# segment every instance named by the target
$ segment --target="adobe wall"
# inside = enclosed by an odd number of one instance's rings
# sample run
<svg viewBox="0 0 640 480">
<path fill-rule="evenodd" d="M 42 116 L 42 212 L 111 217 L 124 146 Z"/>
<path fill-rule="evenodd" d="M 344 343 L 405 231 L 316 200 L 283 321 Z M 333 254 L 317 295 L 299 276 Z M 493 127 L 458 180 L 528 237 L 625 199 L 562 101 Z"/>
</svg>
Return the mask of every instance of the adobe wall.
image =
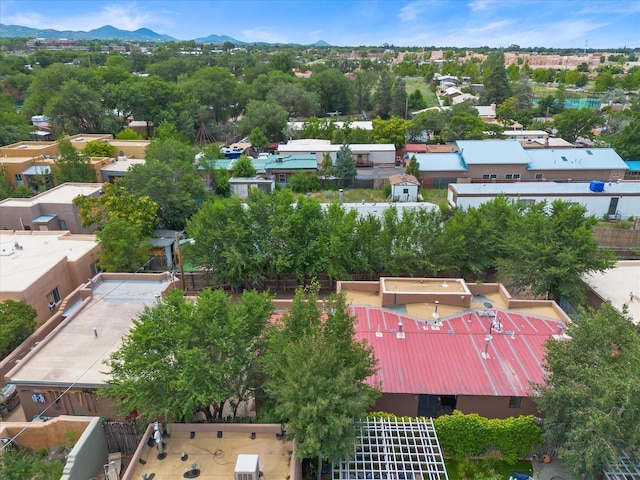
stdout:
<svg viewBox="0 0 640 480">
<path fill-rule="evenodd" d="M 456 409 L 466 414 L 474 413 L 487 418 L 499 418 L 503 419 L 523 415 L 532 415 L 541 416 L 534 402 L 529 397 L 522 397 L 520 408 L 509 408 L 510 397 L 469 396 L 458 395 L 457 398 Z"/>
<path fill-rule="evenodd" d="M 88 479 L 93 477 L 105 464 L 109 454 L 105 435 L 101 423 L 101 419 L 97 417 L 84 417 L 90 419 L 90 423 L 84 431 L 67 457 L 67 460 L 60 480 Z"/>
<path fill-rule="evenodd" d="M 398 416 L 409 416 L 413 417 L 417 416 L 418 408 L 418 395 L 408 394 L 401 394 L 383 393 L 376 401 L 375 405 L 369 410 L 372 412 L 385 412 L 392 413 Z"/>
<path fill-rule="evenodd" d="M 19 448 L 26 448 L 32 451 L 36 451 L 42 448 L 51 448 L 66 444 L 69 441 L 68 432 L 74 432 L 74 440 L 80 439 L 83 434 L 90 425 L 94 418 L 88 417 L 61 416 L 45 422 L 6 422 L 0 423 L 0 437 L 5 438 L 12 438 L 19 433 L 15 441 Z"/>
</svg>

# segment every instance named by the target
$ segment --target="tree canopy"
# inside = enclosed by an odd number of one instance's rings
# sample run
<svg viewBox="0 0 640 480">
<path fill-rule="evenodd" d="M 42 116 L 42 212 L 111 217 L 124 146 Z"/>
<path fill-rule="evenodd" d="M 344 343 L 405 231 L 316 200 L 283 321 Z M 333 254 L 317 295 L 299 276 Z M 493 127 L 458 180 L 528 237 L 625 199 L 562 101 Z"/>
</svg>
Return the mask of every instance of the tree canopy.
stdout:
<svg viewBox="0 0 640 480">
<path fill-rule="evenodd" d="M 547 341 L 544 368 L 549 372 L 544 384 L 534 386 L 537 394 L 533 397 L 539 409 L 546 414 L 544 431 L 546 440 L 555 446 L 559 456 L 565 460 L 570 472 L 577 478 L 589 480 L 599 478 L 598 473 L 610 463 L 616 463 L 623 450 L 631 455 L 637 455 L 640 450 L 640 340 L 636 326 L 626 314 L 618 312 L 609 303 L 605 303 L 597 310 L 592 309 L 580 312 L 579 322 L 570 325 L 566 333 L 571 339 L 561 340 L 551 338 Z"/>
<path fill-rule="evenodd" d="M 297 457 L 302 458 L 317 458 L 335 462 L 352 456 L 357 439 L 355 421 L 364 416 L 379 395 L 379 391 L 364 381 L 376 371 L 376 362 L 371 349 L 364 341 L 359 342 L 354 339 L 354 319 L 348 312 L 344 294 L 337 294 L 323 300 L 322 307 L 318 306 L 318 285 L 314 284 L 297 290 L 291 308 L 267 331 L 268 352 L 265 358 L 265 368 L 269 378 L 263 388 L 273 403 L 275 415 L 286 425 L 286 432 L 298 442 Z"/>
<path fill-rule="evenodd" d="M 36 323 L 37 311 L 31 306 L 25 303 L 8 299 L 0 302 L 0 316 L 2 320 L 0 323 L 0 359 L 3 359 L 32 334 L 36 327 Z"/>
<path fill-rule="evenodd" d="M 201 292 L 195 302 L 184 298 L 183 292 L 175 289 L 161 303 L 145 309 L 134 321 L 134 327 L 124 340 L 122 347 L 111 355 L 107 363 L 110 379 L 102 395 L 115 400 L 114 404 L 119 414 L 126 415 L 135 410 L 143 421 L 190 422 L 198 411 L 209 412 L 209 405 L 214 405 L 217 420 L 221 420 L 223 407 L 229 403 L 234 412 L 241 401 L 245 400 L 258 382 L 256 378 L 258 356 L 262 339 L 261 334 L 272 309 L 271 298 L 265 293 L 245 291 L 236 304 L 222 290 Z"/>
</svg>

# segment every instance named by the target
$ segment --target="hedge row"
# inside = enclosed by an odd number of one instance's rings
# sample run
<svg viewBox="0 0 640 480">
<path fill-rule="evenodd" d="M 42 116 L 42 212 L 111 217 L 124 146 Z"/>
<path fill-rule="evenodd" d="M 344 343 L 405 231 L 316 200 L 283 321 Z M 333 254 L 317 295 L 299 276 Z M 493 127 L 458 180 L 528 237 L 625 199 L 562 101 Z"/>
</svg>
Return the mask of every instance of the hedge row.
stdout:
<svg viewBox="0 0 640 480">
<path fill-rule="evenodd" d="M 506 463 L 513 463 L 519 458 L 524 458 L 530 453 L 532 445 L 538 445 L 542 443 L 542 430 L 535 422 L 533 416 L 522 416 L 503 419 L 489 419 L 476 414 L 464 414 L 455 409 L 453 414 L 438 417 L 433 420 L 440 444 L 446 456 L 461 459 L 471 456 L 479 456 L 491 449 L 498 449 Z M 369 415 L 370 418 L 383 418 L 410 421 L 411 417 L 400 417 L 384 412 L 374 412 Z"/>
</svg>

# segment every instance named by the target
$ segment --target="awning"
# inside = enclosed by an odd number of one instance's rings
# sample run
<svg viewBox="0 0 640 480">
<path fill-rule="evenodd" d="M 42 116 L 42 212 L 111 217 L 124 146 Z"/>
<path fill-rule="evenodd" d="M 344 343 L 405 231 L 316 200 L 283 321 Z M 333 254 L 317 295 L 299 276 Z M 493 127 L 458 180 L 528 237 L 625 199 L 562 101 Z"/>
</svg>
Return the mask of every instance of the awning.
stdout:
<svg viewBox="0 0 640 480">
<path fill-rule="evenodd" d="M 54 219 L 55 219 L 57 215 L 55 214 L 45 214 L 37 217 L 32 220 L 33 223 L 40 224 L 44 224 L 48 223 Z"/>
<path fill-rule="evenodd" d="M 50 174 L 52 169 L 48 166 L 44 165 L 35 165 L 28 168 L 22 172 L 22 175 L 37 175 Z"/>
</svg>

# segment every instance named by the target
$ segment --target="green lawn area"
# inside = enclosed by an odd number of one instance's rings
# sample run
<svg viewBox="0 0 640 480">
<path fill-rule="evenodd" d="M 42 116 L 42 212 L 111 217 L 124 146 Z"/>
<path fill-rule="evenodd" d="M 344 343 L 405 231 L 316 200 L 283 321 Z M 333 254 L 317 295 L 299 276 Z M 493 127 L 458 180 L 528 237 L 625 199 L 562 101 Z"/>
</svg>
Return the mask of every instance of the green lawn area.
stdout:
<svg viewBox="0 0 640 480">
<path fill-rule="evenodd" d="M 386 200 L 383 190 L 363 189 L 344 189 L 343 195 L 344 195 L 344 203 L 355 203 L 364 201 L 367 202 L 380 202 Z M 322 190 L 317 192 L 312 193 L 312 197 L 317 199 L 322 203 L 332 202 L 339 199 L 339 192 L 331 190 Z"/>
<path fill-rule="evenodd" d="M 442 202 L 447 201 L 447 195 L 448 189 L 420 189 L 419 193 L 423 196 L 423 201 L 431 203 L 438 205 Z"/>
<path fill-rule="evenodd" d="M 508 480 L 510 474 L 515 471 L 521 473 L 529 473 L 529 475 L 533 475 L 533 469 L 531 461 L 525 460 L 518 460 L 515 465 L 510 465 L 503 462 L 499 467 L 498 472 L 503 480 Z M 458 461 L 451 459 L 447 459 L 445 462 L 449 480 L 462 480 L 458 473 Z"/>
<path fill-rule="evenodd" d="M 411 94 L 416 90 L 420 89 L 428 107 L 438 106 L 439 104 L 435 94 L 429 87 L 425 82 L 423 77 L 404 77 L 406 88 L 407 94 Z"/>
</svg>

